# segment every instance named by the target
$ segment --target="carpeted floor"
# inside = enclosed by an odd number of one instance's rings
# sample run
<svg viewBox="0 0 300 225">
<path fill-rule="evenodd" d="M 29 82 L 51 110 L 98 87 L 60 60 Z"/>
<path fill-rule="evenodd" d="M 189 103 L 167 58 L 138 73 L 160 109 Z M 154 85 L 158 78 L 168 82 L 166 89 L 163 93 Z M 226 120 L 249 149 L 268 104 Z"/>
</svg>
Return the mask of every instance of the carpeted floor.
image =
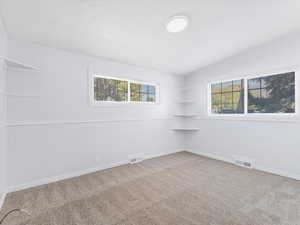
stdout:
<svg viewBox="0 0 300 225">
<path fill-rule="evenodd" d="M 252 170 L 242 168 L 229 164 L 188 153 L 182 152 L 145 161 L 135 165 L 126 165 L 78 177 L 9 194 L 0 215 L 10 209 L 18 207 L 24 208 L 31 212 L 32 216 L 29 225 L 241 225 L 300 225 L 300 182 L 286 178 Z M 27 217 L 16 213 L 6 221 L 4 225 L 15 225 L 26 224 Z"/>
</svg>

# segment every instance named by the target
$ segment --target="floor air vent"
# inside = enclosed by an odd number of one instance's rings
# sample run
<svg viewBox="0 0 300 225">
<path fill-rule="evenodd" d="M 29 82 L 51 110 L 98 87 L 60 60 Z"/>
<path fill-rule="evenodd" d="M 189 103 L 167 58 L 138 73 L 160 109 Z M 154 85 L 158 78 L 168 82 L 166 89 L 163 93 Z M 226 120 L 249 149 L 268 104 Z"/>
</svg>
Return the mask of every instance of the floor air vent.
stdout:
<svg viewBox="0 0 300 225">
<path fill-rule="evenodd" d="M 135 164 L 141 162 L 145 159 L 145 154 L 143 153 L 137 153 L 139 154 L 134 154 L 129 156 L 129 163 L 131 164 Z"/>
<path fill-rule="evenodd" d="M 252 170 L 253 166 L 253 160 L 247 158 L 234 156 L 234 163 L 239 166 L 247 168 L 251 168 Z"/>
</svg>

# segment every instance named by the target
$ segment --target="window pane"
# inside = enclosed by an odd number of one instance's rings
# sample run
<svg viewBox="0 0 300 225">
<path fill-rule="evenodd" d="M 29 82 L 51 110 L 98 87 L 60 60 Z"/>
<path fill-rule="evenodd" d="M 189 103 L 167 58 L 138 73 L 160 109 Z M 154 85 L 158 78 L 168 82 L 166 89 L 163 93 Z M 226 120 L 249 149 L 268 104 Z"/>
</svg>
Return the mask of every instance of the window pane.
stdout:
<svg viewBox="0 0 300 225">
<path fill-rule="evenodd" d="M 95 77 L 94 80 L 94 97 L 95 101 L 127 101 L 128 91 L 128 82 L 126 81 L 122 81 L 113 79 L 109 79 L 97 77 Z"/>
<path fill-rule="evenodd" d="M 147 86 L 149 87 L 149 93 L 154 94 L 155 96 L 156 90 L 155 86 L 151 85 Z"/>
<path fill-rule="evenodd" d="M 141 85 L 139 84 L 131 83 L 130 85 L 130 89 L 131 101 L 141 101 L 142 99 L 142 97 L 140 93 Z"/>
<path fill-rule="evenodd" d="M 243 84 L 243 80 L 235 80 L 237 81 L 233 81 L 233 91 L 237 91 L 241 90 L 243 85 L 241 84 Z"/>
<path fill-rule="evenodd" d="M 219 104 L 215 104 L 217 105 L 212 105 L 212 111 L 211 109 L 212 113 L 221 113 L 221 105 Z"/>
<path fill-rule="evenodd" d="M 221 94 L 212 94 L 212 100 L 211 98 L 212 102 L 213 105 L 217 104 L 217 105 L 221 104 Z"/>
<path fill-rule="evenodd" d="M 219 84 L 212 84 L 211 87 L 212 93 L 221 93 L 221 83 L 217 83 Z"/>
<path fill-rule="evenodd" d="M 269 98 L 271 97 L 270 92 L 266 89 L 261 89 L 261 98 L 266 98 L 264 99 Z"/>
<path fill-rule="evenodd" d="M 222 94 L 222 103 L 232 103 L 232 92 L 228 92 L 230 93 L 226 93 Z"/>
<path fill-rule="evenodd" d="M 238 103 L 234 103 L 233 106 L 233 112 L 236 113 L 244 113 L 244 102 L 240 102 Z"/>
<path fill-rule="evenodd" d="M 152 93 L 148 94 L 147 101 L 148 102 L 155 102 L 156 100 L 155 94 L 150 94 Z"/>
<path fill-rule="evenodd" d="M 222 92 L 232 92 L 232 81 L 228 81 L 230 82 L 226 82 L 222 83 Z"/>
<path fill-rule="evenodd" d="M 248 96 L 248 113 L 295 113 L 295 72 L 290 73 L 280 74 L 276 75 L 266 76 L 249 80 L 248 85 L 249 83 Z M 258 82 L 256 81 L 260 79 L 261 84 L 258 90 L 249 90 L 253 83 Z"/>
<path fill-rule="evenodd" d="M 258 78 L 254 78 L 256 79 L 252 79 L 248 80 L 248 89 L 256 89 L 260 88 L 260 79 Z"/>
<path fill-rule="evenodd" d="M 130 92 L 131 90 L 130 96 L 131 94 L 131 101 L 142 102 L 156 102 L 156 87 L 153 85 L 147 85 L 135 83 L 131 83 L 130 85 L 131 89 Z"/>
<path fill-rule="evenodd" d="M 233 104 L 231 103 L 224 103 L 226 104 L 222 104 L 222 112 L 226 114 L 231 113 L 233 113 Z"/>
<path fill-rule="evenodd" d="M 148 85 L 141 85 L 141 89 L 140 92 L 145 93 L 149 92 L 148 91 Z"/>
<path fill-rule="evenodd" d="M 128 82 L 124 81 L 118 81 L 117 86 L 116 100 L 119 101 L 127 101 L 128 95 Z"/>
<path fill-rule="evenodd" d="M 268 78 L 262 78 L 260 79 L 261 83 L 261 88 L 266 88 L 267 87 L 267 83 L 268 81 L 267 82 Z"/>
<path fill-rule="evenodd" d="M 222 114 L 230 114 L 243 113 L 244 111 L 244 96 L 243 92 L 244 88 L 244 84 L 243 80 L 235 80 L 233 81 L 223 82 L 211 85 L 211 113 Z"/>
<path fill-rule="evenodd" d="M 147 93 L 143 93 L 141 94 L 142 98 L 142 102 L 147 102 L 148 96 L 148 94 Z"/>
<path fill-rule="evenodd" d="M 253 98 L 260 98 L 260 89 L 256 90 L 249 90 L 248 93 L 248 101 L 252 99 Z"/>
<path fill-rule="evenodd" d="M 239 92 L 233 92 L 233 103 L 237 103 L 241 101 L 242 99 L 243 101 L 242 97 L 242 94 Z"/>
</svg>

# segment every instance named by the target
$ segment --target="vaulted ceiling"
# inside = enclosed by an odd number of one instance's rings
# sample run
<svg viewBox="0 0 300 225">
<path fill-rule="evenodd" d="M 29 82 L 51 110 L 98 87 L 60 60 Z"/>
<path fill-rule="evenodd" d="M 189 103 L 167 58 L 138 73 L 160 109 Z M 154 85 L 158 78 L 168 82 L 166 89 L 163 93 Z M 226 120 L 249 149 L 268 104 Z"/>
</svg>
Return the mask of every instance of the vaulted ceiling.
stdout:
<svg viewBox="0 0 300 225">
<path fill-rule="evenodd" d="M 152 68 L 175 74 L 183 74 L 215 62 L 237 53 L 245 49 L 276 38 L 284 34 L 300 29 L 300 0 L 125 0 L 27 0 L 0 0 L 0 11 L 10 37 L 57 48 L 79 52 L 90 55 L 103 57 L 126 63 Z M 182 13 L 188 15 L 191 19 L 190 24 L 184 32 L 175 34 L 169 33 L 165 30 L 165 22 L 171 15 Z"/>
</svg>

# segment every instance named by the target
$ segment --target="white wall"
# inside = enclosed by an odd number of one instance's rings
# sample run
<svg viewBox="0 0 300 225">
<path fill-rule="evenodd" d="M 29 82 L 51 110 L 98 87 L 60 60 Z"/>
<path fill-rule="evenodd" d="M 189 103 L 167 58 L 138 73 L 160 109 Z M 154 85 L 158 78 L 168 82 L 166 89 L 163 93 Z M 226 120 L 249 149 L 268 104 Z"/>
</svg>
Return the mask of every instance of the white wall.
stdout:
<svg viewBox="0 0 300 225">
<path fill-rule="evenodd" d="M 275 118 L 247 120 L 233 118 L 219 119 L 207 117 L 207 82 L 223 79 L 227 79 L 265 72 L 281 70 L 300 64 L 300 32 L 258 47 L 186 76 L 184 82 L 191 89 L 186 99 L 194 98 L 197 104 L 195 108 L 189 109 L 199 113 L 199 118 L 192 120 L 190 126 L 200 128 L 199 132 L 184 134 L 174 132 L 170 129 L 174 124 L 172 114 L 177 111 L 174 103 L 179 100 L 178 89 L 183 83 L 181 78 L 155 71 L 49 48 L 13 40 L 8 41 L 8 56 L 39 68 L 39 72 L 9 69 L 7 73 L 7 92 L 16 94 L 8 97 L 7 130 L 8 141 L 7 164 L 7 177 L 8 189 L 11 191 L 85 172 L 126 162 L 131 154 L 144 153 L 148 156 L 170 153 L 182 149 L 188 149 L 194 152 L 208 155 L 230 161 L 233 155 L 237 155 L 255 159 L 257 168 L 295 177 L 300 177 L 300 168 L 298 160 L 300 156 L 298 135 L 300 126 L 300 120 L 294 117 L 294 121 L 281 117 L 280 121 Z M 89 105 L 88 68 L 102 75 L 145 81 L 160 84 L 160 105 L 133 104 L 96 107 Z M 36 95 L 37 97 L 22 97 L 17 95 Z"/>
<path fill-rule="evenodd" d="M 234 117 L 218 118 L 208 117 L 207 112 L 207 88 L 208 82 L 234 78 L 263 73 L 274 72 L 292 68 L 300 64 L 300 33 L 293 33 L 281 38 L 249 50 L 230 58 L 195 72 L 185 77 L 186 85 L 191 88 L 190 97 L 197 99 L 196 111 L 199 113 L 199 118 L 193 121 L 194 125 L 197 124 L 200 128 L 199 132 L 186 136 L 185 142 L 188 149 L 198 153 L 204 154 L 222 159 L 231 161 L 233 155 L 244 156 L 255 160 L 255 164 L 256 168 L 294 177 L 300 178 L 300 166 L 299 162 L 300 156 L 300 141 L 299 137 L 300 129 L 300 122 L 299 117 L 275 117 L 271 118 L 267 117 L 247 118 L 246 119 Z M 297 84 L 300 89 L 299 80 L 300 72 L 296 75 L 298 80 Z"/>
<path fill-rule="evenodd" d="M 4 63 L 3 59 L 0 59 L 0 208 L 2 203 L 6 185 L 6 168 L 5 164 L 6 160 L 6 129 L 4 125 L 5 121 L 6 109 L 6 102 L 5 100 L 6 98 L 4 94 L 5 88 L 5 70 Z M 0 19 L 0 56 L 5 56 L 6 54 L 6 35 L 4 27 Z"/>
<path fill-rule="evenodd" d="M 149 156 L 173 152 L 182 148 L 183 140 L 179 134 L 170 130 L 173 121 L 171 115 L 174 110 L 174 103 L 177 98 L 176 93 L 180 79 L 173 76 L 155 71 L 63 51 L 17 41 L 10 39 L 8 56 L 39 68 L 40 72 L 9 70 L 7 88 L 9 92 L 21 94 L 37 95 L 40 97 L 8 97 L 8 182 L 9 190 L 14 190 L 41 183 L 47 182 L 54 177 L 61 178 L 65 175 L 88 171 L 92 168 L 101 168 L 127 161 L 129 155 L 137 153 L 144 153 Z M 97 107 L 89 105 L 88 68 L 102 75 L 146 81 L 160 84 L 160 104 L 156 105 L 134 104 L 122 104 Z"/>
</svg>

